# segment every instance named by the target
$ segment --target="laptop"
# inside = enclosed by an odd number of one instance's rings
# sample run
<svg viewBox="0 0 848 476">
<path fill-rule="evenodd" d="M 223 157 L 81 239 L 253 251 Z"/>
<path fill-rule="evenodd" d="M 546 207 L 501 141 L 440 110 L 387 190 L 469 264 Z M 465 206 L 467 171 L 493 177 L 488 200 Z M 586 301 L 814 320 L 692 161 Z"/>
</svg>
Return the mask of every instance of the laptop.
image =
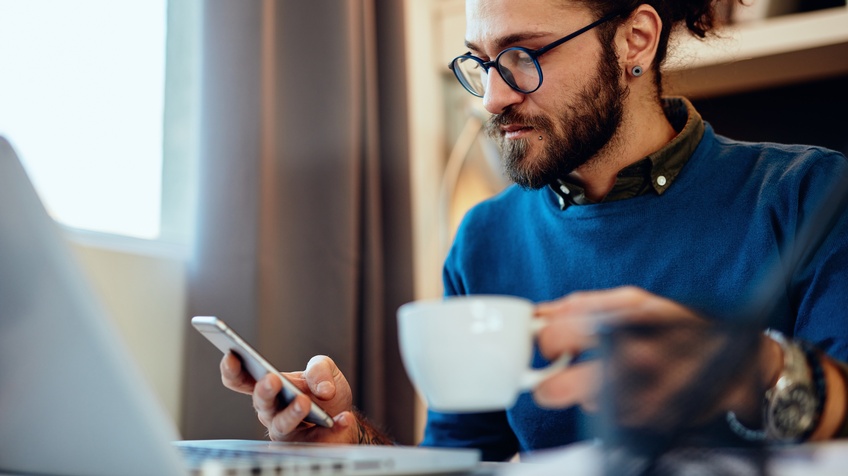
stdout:
<svg viewBox="0 0 848 476">
<path fill-rule="evenodd" d="M 478 450 L 405 447 L 277 443 L 266 441 L 226 440 L 182 441 L 174 424 L 145 382 L 85 279 L 58 226 L 46 212 L 10 144 L 0 136 L 0 473 L 50 475 L 141 475 L 304 474 L 367 475 L 460 473 L 475 468 L 481 458 Z"/>
</svg>

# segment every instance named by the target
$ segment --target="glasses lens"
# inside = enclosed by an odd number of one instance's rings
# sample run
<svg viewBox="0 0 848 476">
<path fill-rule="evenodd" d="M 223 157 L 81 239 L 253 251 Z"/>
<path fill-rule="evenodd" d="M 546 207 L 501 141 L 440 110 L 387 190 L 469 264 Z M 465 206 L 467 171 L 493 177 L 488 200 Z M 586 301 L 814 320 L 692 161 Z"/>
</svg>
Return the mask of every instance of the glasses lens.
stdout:
<svg viewBox="0 0 848 476">
<path fill-rule="evenodd" d="M 533 57 L 524 48 L 511 48 L 502 52 L 499 56 L 497 64 L 498 69 L 505 82 L 518 91 L 525 93 L 529 93 L 535 91 L 540 86 L 541 80 L 540 67 Z"/>
<path fill-rule="evenodd" d="M 453 62 L 453 70 L 457 78 L 464 87 L 472 94 L 481 97 L 485 94 L 485 85 L 487 81 L 487 72 L 478 59 L 472 56 L 459 56 Z"/>
</svg>

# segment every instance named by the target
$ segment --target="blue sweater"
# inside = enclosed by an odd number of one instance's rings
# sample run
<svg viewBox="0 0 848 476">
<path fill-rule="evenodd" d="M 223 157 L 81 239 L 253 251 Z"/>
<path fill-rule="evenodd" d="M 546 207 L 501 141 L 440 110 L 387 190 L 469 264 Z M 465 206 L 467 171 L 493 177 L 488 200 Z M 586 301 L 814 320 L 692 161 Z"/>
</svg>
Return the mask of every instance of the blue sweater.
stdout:
<svg viewBox="0 0 848 476">
<path fill-rule="evenodd" d="M 464 219 L 443 269 L 446 294 L 503 294 L 520 296 L 538 302 L 557 299 L 571 292 L 634 285 L 682 303 L 717 319 L 726 319 L 747 300 L 773 264 L 840 175 L 848 172 L 844 155 L 817 147 L 738 142 L 716 135 L 708 124 L 702 141 L 671 187 L 662 196 L 652 193 L 625 200 L 560 209 L 557 198 L 551 189 L 528 191 L 514 186 L 473 208 Z M 429 411 L 423 446 L 481 447 L 485 459 L 502 460 L 516 453 L 567 444 L 588 437 L 588 423 L 578 408 L 552 410 L 539 408 L 527 393 L 509 411 L 480 414 L 448 414 Z M 768 326 L 815 343 L 837 359 L 848 360 L 848 235 L 843 219 L 809 264 L 796 271 Z M 537 353 L 534 366 L 546 364 Z"/>
</svg>

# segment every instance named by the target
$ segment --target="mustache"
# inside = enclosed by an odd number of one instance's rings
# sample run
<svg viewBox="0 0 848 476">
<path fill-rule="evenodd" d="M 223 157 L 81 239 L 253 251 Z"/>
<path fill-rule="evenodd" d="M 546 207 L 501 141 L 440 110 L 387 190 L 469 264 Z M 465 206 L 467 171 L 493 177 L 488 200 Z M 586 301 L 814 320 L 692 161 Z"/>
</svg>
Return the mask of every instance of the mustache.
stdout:
<svg viewBox="0 0 848 476">
<path fill-rule="evenodd" d="M 506 109 L 503 113 L 494 114 L 486 121 L 485 128 L 488 133 L 495 136 L 501 133 L 499 128 L 513 124 L 520 124 L 544 132 L 548 133 L 553 131 L 553 125 L 551 121 L 546 118 L 537 116 L 527 116 L 510 109 Z"/>
</svg>

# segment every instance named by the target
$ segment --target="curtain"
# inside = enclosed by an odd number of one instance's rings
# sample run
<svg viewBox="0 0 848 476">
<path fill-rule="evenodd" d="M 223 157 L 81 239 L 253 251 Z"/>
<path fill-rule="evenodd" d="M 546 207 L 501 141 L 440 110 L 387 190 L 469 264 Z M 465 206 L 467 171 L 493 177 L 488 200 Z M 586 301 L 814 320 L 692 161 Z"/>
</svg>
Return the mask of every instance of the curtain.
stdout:
<svg viewBox="0 0 848 476">
<path fill-rule="evenodd" d="M 217 315 L 225 320 L 281 370 L 301 370 L 313 354 L 329 354 L 345 374 L 354 390 L 354 404 L 401 443 L 413 444 L 414 393 L 404 373 L 397 347 L 396 308 L 413 297 L 411 229 L 404 73 L 402 2 L 391 0 L 262 0 L 246 1 L 215 0 L 203 2 L 201 121 L 197 229 L 193 256 L 189 268 L 188 315 Z M 193 330 L 187 332 L 182 431 L 184 438 L 264 438 L 248 397 L 223 389 L 218 371 L 219 353 Z"/>
</svg>

